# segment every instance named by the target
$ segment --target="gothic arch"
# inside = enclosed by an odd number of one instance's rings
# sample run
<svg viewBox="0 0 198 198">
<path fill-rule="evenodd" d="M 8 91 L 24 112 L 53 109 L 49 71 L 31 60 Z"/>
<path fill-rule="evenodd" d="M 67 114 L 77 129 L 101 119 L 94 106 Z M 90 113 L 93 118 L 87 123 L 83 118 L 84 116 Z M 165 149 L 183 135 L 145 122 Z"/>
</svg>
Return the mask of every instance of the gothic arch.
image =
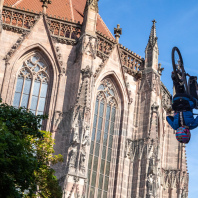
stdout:
<svg viewBox="0 0 198 198">
<path fill-rule="evenodd" d="M 119 142 L 122 135 L 125 135 L 123 128 L 124 111 L 124 107 L 126 108 L 128 104 L 128 96 L 125 88 L 121 81 L 118 77 L 114 71 L 106 73 L 98 78 L 96 82 L 92 100 L 92 115 L 91 117 L 92 123 L 90 128 L 92 129 L 91 136 L 91 144 L 89 157 L 88 174 L 88 186 L 87 196 L 93 197 L 97 195 L 101 196 L 106 197 L 107 193 L 111 192 L 107 189 L 111 189 L 117 186 L 116 180 L 118 179 L 116 174 L 118 167 L 116 163 L 116 159 L 118 159 L 121 151 L 120 150 Z M 103 150 L 107 151 L 106 152 L 106 156 L 109 156 L 109 150 L 114 149 L 113 154 L 111 160 L 109 160 L 103 156 Z M 112 123 L 112 114 L 114 119 L 112 131 L 109 123 Z M 93 177 L 95 178 L 95 175 L 99 175 L 96 180 L 92 186 Z M 95 163 L 97 163 L 98 170 L 95 169 Z M 101 171 L 101 167 L 104 167 L 105 172 Z M 101 105 L 103 106 L 102 109 L 102 117 L 101 114 Z M 110 173 L 108 175 L 106 172 L 107 169 Z M 110 141 L 110 146 L 106 142 Z M 110 115 L 110 119 L 108 120 L 109 115 Z M 98 143 L 98 137 L 100 138 Z M 105 182 L 107 178 L 108 182 Z M 114 112 L 112 111 L 114 108 Z"/>
<path fill-rule="evenodd" d="M 115 86 L 120 98 L 122 101 L 122 105 L 125 106 L 124 104 L 129 102 L 128 98 L 128 94 L 125 86 L 121 81 L 121 80 L 118 76 L 114 71 L 109 71 L 104 73 L 98 77 L 96 82 L 95 85 L 96 88 L 98 87 L 102 80 L 108 77 L 111 78 Z M 96 91 L 94 94 L 95 95 L 96 95 Z M 98 90 L 96 89 L 95 89 L 95 91 Z"/>
<path fill-rule="evenodd" d="M 48 61 L 53 69 L 54 74 L 58 73 L 58 70 L 61 68 L 56 68 L 59 66 L 57 66 L 53 57 L 50 53 L 44 46 L 39 43 L 35 43 L 35 44 L 29 46 L 24 48 L 24 49 L 16 51 L 18 52 L 14 54 L 9 61 L 9 63 L 14 70 L 16 65 L 16 64 L 24 55 L 28 53 L 36 50 L 43 54 L 43 55 L 47 62 Z"/>
<path fill-rule="evenodd" d="M 2 87 L 2 97 L 6 103 L 10 104 L 12 105 L 14 100 L 15 90 L 19 73 L 20 73 L 24 63 L 24 61 L 28 59 L 28 57 L 34 56 L 42 57 L 43 62 L 45 62 L 45 64 L 48 68 L 48 72 L 46 74 L 48 81 L 48 89 L 46 98 L 45 103 L 45 109 L 48 111 L 44 113 L 50 114 L 49 115 L 49 120 L 51 119 L 52 115 L 51 116 L 49 111 L 55 107 L 55 98 L 57 93 L 58 79 L 58 69 L 56 66 L 55 62 L 48 51 L 41 45 L 40 44 L 36 44 L 31 46 L 30 46 L 13 56 L 9 63 L 7 63 L 6 68 L 5 74 L 4 75 L 4 79 Z M 40 70 L 37 72 L 41 75 L 45 73 L 44 71 Z M 26 68 L 27 70 L 28 72 L 28 68 Z"/>
</svg>

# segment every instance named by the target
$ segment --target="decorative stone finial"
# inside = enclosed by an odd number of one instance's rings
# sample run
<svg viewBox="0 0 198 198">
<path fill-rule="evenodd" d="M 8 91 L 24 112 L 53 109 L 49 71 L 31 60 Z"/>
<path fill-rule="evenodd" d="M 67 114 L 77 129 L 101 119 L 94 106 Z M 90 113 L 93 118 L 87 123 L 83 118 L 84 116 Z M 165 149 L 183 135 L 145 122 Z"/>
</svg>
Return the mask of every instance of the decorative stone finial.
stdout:
<svg viewBox="0 0 198 198">
<path fill-rule="evenodd" d="M 122 35 L 122 27 L 121 29 L 119 24 L 117 24 L 117 28 L 114 28 L 114 32 L 116 40 L 116 43 L 120 43 L 119 42 L 120 35 Z"/>
<path fill-rule="evenodd" d="M 43 13 L 46 14 L 46 8 L 49 6 L 47 5 L 52 3 L 52 1 L 50 0 L 41 0 L 39 1 L 43 3 L 42 8 L 43 6 Z"/>
<path fill-rule="evenodd" d="M 155 19 L 152 21 L 153 23 L 154 26 L 156 22 L 157 23 Z"/>
</svg>

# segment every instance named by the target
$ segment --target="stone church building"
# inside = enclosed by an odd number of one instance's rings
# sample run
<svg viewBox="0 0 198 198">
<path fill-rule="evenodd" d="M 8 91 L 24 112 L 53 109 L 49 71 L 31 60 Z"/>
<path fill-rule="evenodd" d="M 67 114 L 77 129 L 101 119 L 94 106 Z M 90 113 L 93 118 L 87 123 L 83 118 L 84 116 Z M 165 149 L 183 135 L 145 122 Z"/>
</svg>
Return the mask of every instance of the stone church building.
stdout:
<svg viewBox="0 0 198 198">
<path fill-rule="evenodd" d="M 155 19 L 151 24 L 151 29 L 147 45 L 145 42 L 145 57 L 143 58 L 120 44 L 118 40 L 123 31 L 118 25 L 114 30 L 115 38 L 111 33 L 99 14 L 98 5 L 98 0 L 0 0 L 0 88 L 3 101 L 16 107 L 22 106 L 28 108 L 36 115 L 45 113 L 49 115 L 48 120 L 43 121 L 43 129 L 51 132 L 56 141 L 55 152 L 64 156 L 64 162 L 53 166 L 63 191 L 63 198 L 85 197 L 90 198 L 130 198 L 188 198 L 188 177 L 185 148 L 184 144 L 179 144 L 176 140 L 174 132 L 166 122 L 166 116 L 169 112 L 167 107 L 171 104 L 171 95 L 160 79 L 163 69 L 158 62 L 159 51 L 157 41 Z"/>
</svg>

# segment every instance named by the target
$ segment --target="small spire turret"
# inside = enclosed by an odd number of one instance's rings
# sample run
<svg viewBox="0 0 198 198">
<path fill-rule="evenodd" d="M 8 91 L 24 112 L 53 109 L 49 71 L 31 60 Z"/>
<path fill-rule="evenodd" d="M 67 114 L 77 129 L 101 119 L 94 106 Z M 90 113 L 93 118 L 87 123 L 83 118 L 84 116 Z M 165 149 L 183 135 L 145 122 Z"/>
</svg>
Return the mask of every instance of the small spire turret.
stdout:
<svg viewBox="0 0 198 198">
<path fill-rule="evenodd" d="M 157 72 L 158 68 L 158 55 L 159 53 L 157 41 L 158 39 L 156 35 L 156 23 L 155 19 L 151 22 L 153 23 L 152 26 L 150 33 L 148 42 L 146 47 L 145 54 L 145 66 L 146 68 L 150 67 L 156 70 Z"/>
<path fill-rule="evenodd" d="M 153 23 L 150 34 L 147 46 L 152 47 L 154 47 L 157 43 L 158 36 L 157 38 L 156 34 L 156 25 L 154 25 L 158 22 L 155 21 L 155 19 L 151 22 Z"/>
</svg>

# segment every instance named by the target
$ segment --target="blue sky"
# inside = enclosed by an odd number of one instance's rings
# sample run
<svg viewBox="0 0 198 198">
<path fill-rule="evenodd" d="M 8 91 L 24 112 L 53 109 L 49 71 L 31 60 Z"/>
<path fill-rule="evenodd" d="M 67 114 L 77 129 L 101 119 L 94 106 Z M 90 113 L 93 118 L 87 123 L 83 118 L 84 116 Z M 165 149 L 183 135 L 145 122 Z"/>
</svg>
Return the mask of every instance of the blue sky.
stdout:
<svg viewBox="0 0 198 198">
<path fill-rule="evenodd" d="M 144 53 L 148 40 L 153 19 L 157 20 L 156 26 L 158 39 L 159 55 L 159 61 L 165 69 L 162 76 L 162 81 L 172 94 L 172 82 L 170 76 L 172 70 L 171 57 L 171 51 L 174 46 L 177 46 L 181 51 L 186 71 L 191 75 L 198 75 L 198 67 L 197 63 L 198 53 L 198 25 L 197 21 L 198 17 L 198 0 L 121 0 L 99 0 L 99 12 L 109 29 L 112 33 L 117 24 L 120 24 L 123 33 L 120 39 L 120 43 L 136 53 L 144 57 Z M 198 160 L 197 156 L 198 144 L 198 128 L 191 131 L 192 135 L 191 142 L 187 145 L 187 152 L 188 168 L 190 176 L 189 189 L 189 198 L 197 198 L 198 190 L 197 183 L 198 185 Z"/>
</svg>

